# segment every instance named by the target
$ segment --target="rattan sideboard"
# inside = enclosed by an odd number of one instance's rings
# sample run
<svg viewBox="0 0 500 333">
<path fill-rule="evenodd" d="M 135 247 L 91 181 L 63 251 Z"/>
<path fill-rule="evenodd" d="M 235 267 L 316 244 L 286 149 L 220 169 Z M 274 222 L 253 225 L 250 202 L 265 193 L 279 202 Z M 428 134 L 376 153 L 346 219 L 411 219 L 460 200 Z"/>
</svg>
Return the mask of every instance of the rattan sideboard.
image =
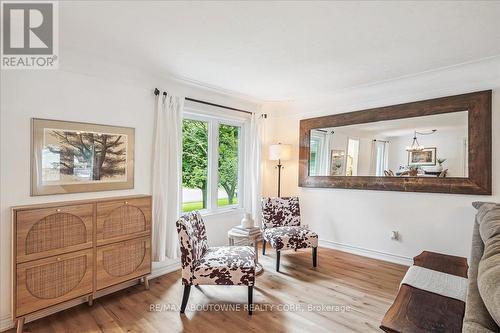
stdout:
<svg viewBox="0 0 500 333">
<path fill-rule="evenodd" d="M 12 207 L 13 229 L 13 318 L 17 323 L 17 331 L 21 333 L 26 316 L 39 314 L 62 303 L 78 299 L 86 299 L 91 306 L 97 292 L 137 278 L 142 281 L 148 289 L 148 276 L 151 272 L 151 196 L 145 195 L 131 196 L 20 206 Z"/>
</svg>

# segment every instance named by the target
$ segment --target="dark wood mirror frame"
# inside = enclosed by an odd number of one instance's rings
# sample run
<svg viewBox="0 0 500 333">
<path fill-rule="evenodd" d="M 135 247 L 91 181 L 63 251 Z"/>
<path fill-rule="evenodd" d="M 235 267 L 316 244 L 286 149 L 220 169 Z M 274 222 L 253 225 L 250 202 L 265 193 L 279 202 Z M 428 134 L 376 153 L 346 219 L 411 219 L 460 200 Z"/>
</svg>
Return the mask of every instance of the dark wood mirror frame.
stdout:
<svg viewBox="0 0 500 333">
<path fill-rule="evenodd" d="M 346 113 L 300 120 L 299 161 L 299 186 L 315 188 L 336 188 L 393 191 L 446 193 L 488 195 L 492 195 L 492 119 L 491 104 L 492 90 L 483 91 L 433 99 Z M 468 110 L 468 136 L 469 140 L 468 151 L 468 178 L 458 178 L 396 177 L 359 176 L 309 176 L 310 136 L 310 131 L 316 128 L 335 127 L 388 120 L 408 118 L 448 113 Z"/>
</svg>

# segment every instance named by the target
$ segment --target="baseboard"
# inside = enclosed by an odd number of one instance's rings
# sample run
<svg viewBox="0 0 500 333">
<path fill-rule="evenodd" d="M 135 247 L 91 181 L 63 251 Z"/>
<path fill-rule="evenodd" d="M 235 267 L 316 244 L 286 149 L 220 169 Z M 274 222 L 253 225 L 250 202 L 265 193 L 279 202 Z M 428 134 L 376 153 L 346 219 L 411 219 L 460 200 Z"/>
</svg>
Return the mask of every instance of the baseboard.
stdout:
<svg viewBox="0 0 500 333">
<path fill-rule="evenodd" d="M 10 314 L 0 317 L 0 332 L 2 332 L 10 329 L 14 327 L 15 326 L 13 322 L 12 323 L 11 315 Z"/>
<path fill-rule="evenodd" d="M 85 298 L 80 298 L 69 301 L 57 306 L 51 307 L 45 310 L 41 310 L 35 315 L 30 316 L 26 318 L 26 322 L 28 322 L 42 318 L 57 312 L 62 311 L 75 306 L 87 302 L 86 296 Z M 158 264 L 158 266 L 153 268 L 149 279 L 155 278 L 172 272 L 181 268 L 180 261 L 176 261 L 165 265 Z M 124 289 L 137 284 L 139 280 L 131 280 L 133 281 L 128 281 L 101 291 L 96 292 L 96 298 Z M 1 317 L 0 318 L 0 332 L 8 330 L 14 327 L 15 323 L 13 322 L 10 313 Z"/>
<path fill-rule="evenodd" d="M 386 261 L 403 265 L 410 266 L 414 263 L 412 258 L 384 252 L 345 244 L 328 240 L 320 239 L 318 244 L 323 247 L 328 248 L 334 249 L 358 255 L 376 259 Z"/>
<path fill-rule="evenodd" d="M 174 262 L 163 265 L 160 263 L 157 264 L 152 266 L 154 267 L 150 276 L 150 279 L 158 277 L 172 272 L 177 270 L 181 268 L 180 260 L 177 260 Z"/>
</svg>

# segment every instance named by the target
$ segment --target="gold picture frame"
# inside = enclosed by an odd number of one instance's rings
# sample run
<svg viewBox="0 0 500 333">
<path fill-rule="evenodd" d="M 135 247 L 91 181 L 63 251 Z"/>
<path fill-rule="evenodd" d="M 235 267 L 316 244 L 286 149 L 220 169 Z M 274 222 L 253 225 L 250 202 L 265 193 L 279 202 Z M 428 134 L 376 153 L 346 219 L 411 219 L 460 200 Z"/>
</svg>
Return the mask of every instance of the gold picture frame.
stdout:
<svg viewBox="0 0 500 333">
<path fill-rule="evenodd" d="M 332 149 L 330 153 L 331 153 L 330 162 L 330 176 L 340 176 L 344 175 L 345 171 L 345 162 L 346 158 L 344 150 L 338 150 Z"/>
<path fill-rule="evenodd" d="M 421 150 L 413 151 L 408 151 L 408 165 L 413 166 L 432 166 L 436 165 L 436 161 L 437 147 L 429 147 Z"/>
<path fill-rule="evenodd" d="M 130 189 L 134 188 L 134 160 L 135 128 L 124 127 L 78 122 L 31 118 L 31 196 L 85 192 L 116 190 Z"/>
</svg>

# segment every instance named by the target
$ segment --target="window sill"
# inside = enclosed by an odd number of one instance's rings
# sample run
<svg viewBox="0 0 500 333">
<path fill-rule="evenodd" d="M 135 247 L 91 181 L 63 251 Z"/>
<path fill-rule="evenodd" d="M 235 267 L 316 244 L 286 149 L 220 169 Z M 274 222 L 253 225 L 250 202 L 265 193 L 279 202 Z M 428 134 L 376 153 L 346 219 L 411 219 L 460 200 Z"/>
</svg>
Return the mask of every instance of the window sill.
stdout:
<svg viewBox="0 0 500 333">
<path fill-rule="evenodd" d="M 224 207 L 226 208 L 221 208 L 216 210 L 210 211 L 207 210 L 203 211 L 199 211 L 202 216 L 202 217 L 209 216 L 226 215 L 235 214 L 243 214 L 245 210 L 241 207 Z"/>
</svg>

